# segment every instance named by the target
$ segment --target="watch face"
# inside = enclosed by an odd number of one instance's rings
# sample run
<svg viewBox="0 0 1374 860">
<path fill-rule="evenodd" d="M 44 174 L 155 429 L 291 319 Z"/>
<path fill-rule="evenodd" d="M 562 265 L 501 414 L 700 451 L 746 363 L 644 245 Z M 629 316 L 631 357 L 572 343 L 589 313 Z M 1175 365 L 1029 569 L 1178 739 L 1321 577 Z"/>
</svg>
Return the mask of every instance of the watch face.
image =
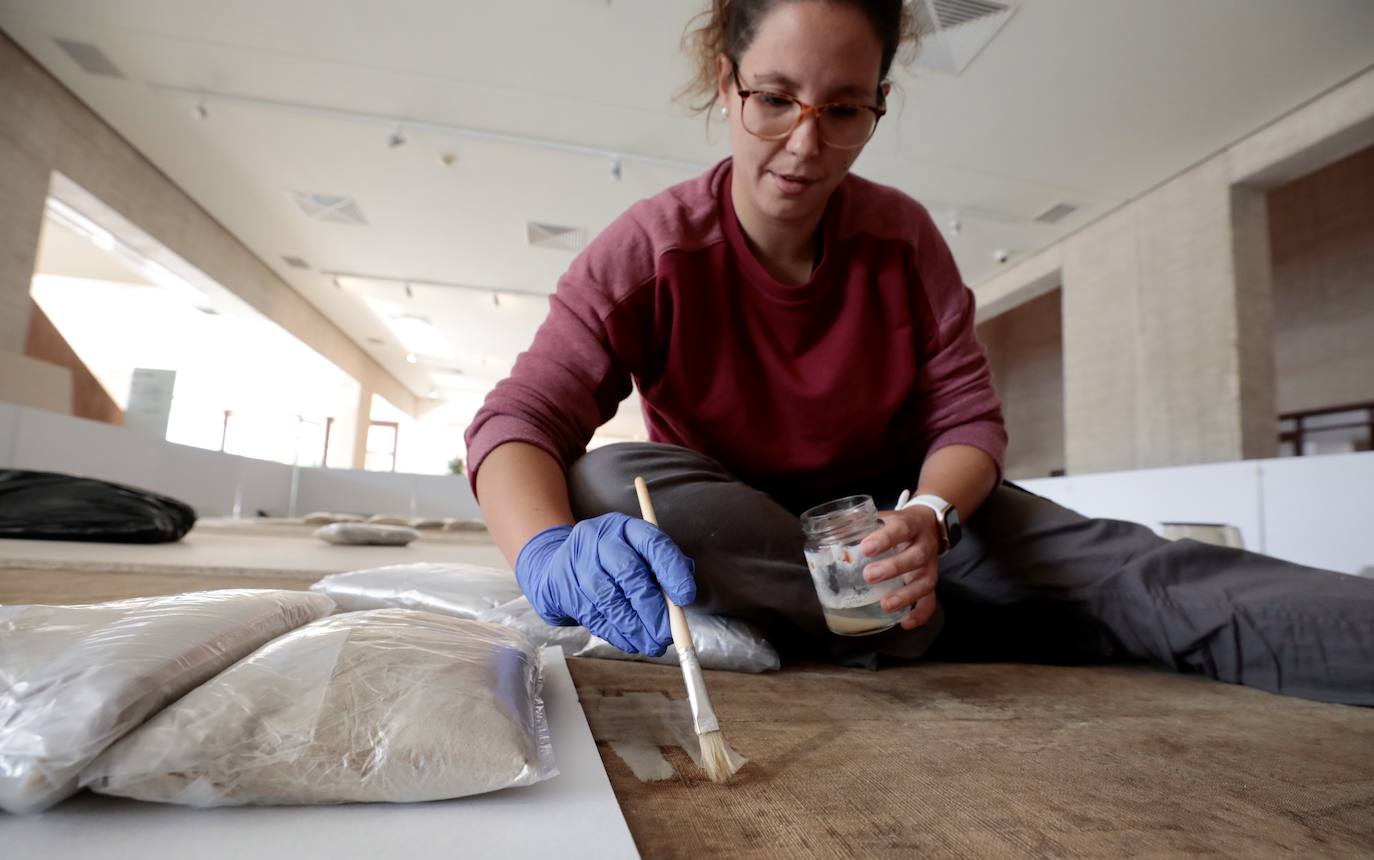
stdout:
<svg viewBox="0 0 1374 860">
<path fill-rule="evenodd" d="M 946 512 L 946 530 L 948 538 L 948 544 L 951 549 L 958 544 L 962 536 L 962 526 L 959 519 L 957 511 L 952 505 Z"/>
</svg>

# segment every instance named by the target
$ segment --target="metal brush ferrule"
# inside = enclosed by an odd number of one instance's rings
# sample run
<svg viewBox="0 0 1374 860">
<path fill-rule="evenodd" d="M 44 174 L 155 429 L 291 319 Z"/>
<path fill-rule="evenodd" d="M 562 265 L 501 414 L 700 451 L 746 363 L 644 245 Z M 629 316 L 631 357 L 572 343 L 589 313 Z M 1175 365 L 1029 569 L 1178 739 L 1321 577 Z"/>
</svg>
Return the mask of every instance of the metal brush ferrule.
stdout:
<svg viewBox="0 0 1374 860">
<path fill-rule="evenodd" d="M 688 648 L 678 650 L 678 658 L 683 671 L 690 706 L 697 735 L 719 731 L 719 725 L 707 693 L 701 667 L 694 649 Z"/>
</svg>

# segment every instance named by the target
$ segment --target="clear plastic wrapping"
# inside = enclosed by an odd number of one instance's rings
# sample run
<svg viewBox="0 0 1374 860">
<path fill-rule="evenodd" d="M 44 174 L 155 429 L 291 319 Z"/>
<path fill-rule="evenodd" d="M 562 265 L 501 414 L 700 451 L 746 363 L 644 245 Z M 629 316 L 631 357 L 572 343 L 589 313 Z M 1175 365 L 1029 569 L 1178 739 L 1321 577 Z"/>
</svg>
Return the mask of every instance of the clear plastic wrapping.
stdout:
<svg viewBox="0 0 1374 860">
<path fill-rule="evenodd" d="M 777 670 L 780 665 L 779 657 L 773 646 L 747 622 L 698 612 L 684 607 L 699 662 L 703 668 L 719 670 L 756 673 Z M 480 620 L 504 625 L 520 631 L 538 643 L 561 646 L 567 656 L 644 661 L 674 665 L 678 664 L 676 647 L 670 643 L 666 652 L 658 657 L 628 654 L 581 627 L 551 627 L 540 618 L 524 596 L 478 615 Z"/>
<path fill-rule="evenodd" d="M 521 592 L 513 574 L 508 570 L 461 563 L 421 563 L 381 567 L 330 575 L 312 585 L 312 590 L 328 596 L 344 611 L 392 607 L 404 607 L 499 624 L 516 629 L 540 646 L 559 645 L 568 656 L 649 661 L 677 665 L 676 649 L 670 644 L 666 655 L 655 658 L 627 654 L 581 627 L 552 627 L 540 619 Z M 754 673 L 779 669 L 780 662 L 775 648 L 747 622 L 686 610 L 699 659 L 704 668 Z"/>
<path fill-rule="evenodd" d="M 152 714 L 274 638 L 331 612 L 334 605 L 326 596 L 302 592 L 267 590 L 224 590 L 73 606 L 20 605 L 0 607 L 0 808 L 19 813 L 43 810 L 75 792 L 79 771 L 108 746 Z"/>
<path fill-rule="evenodd" d="M 336 614 L 283 636 L 195 690 L 107 750 L 82 775 L 81 784 L 102 793 L 195 806 L 309 804 L 373 801 L 409 802 L 458 797 L 538 782 L 557 774 L 541 697 L 542 675 L 538 651 L 515 630 L 403 608 Z"/>
<path fill-rule="evenodd" d="M 521 596 L 521 592 L 511 572 L 502 569 L 459 563 L 415 563 L 380 567 L 329 575 L 312 585 L 312 590 L 330 597 L 341 610 L 349 611 L 393 607 L 428 610 L 461 618 L 474 619 L 481 613 Z"/>
</svg>

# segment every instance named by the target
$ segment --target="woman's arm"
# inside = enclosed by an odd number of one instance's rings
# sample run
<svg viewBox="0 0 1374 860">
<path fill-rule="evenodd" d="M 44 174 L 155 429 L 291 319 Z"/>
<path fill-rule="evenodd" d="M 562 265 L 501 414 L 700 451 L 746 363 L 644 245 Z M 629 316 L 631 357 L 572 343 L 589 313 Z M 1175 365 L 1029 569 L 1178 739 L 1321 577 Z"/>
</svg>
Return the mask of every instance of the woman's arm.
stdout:
<svg viewBox="0 0 1374 860">
<path fill-rule="evenodd" d="M 996 464 L 989 455 L 979 448 L 968 445 L 956 444 L 941 448 L 927 458 L 922 467 L 917 487 L 912 495 L 935 494 L 954 505 L 962 522 L 967 522 L 995 488 L 999 472 Z"/>
<path fill-rule="evenodd" d="M 507 442 L 496 447 L 484 459 L 476 477 L 478 496 L 483 517 L 496 544 L 513 568 L 520 551 L 532 537 L 550 526 L 574 524 L 565 475 L 557 461 L 540 447 L 524 442 Z"/>
<path fill-rule="evenodd" d="M 574 524 L 565 475 L 555 458 L 537 446 L 523 442 L 508 442 L 491 449 L 476 477 L 484 517 L 496 543 L 513 566 L 518 584 L 540 617 L 552 625 L 580 624 L 625 652 L 661 655 L 672 638 L 662 593 L 684 606 L 696 599 L 692 564 L 665 534 L 643 520 L 618 513 L 608 513 Z"/>
</svg>

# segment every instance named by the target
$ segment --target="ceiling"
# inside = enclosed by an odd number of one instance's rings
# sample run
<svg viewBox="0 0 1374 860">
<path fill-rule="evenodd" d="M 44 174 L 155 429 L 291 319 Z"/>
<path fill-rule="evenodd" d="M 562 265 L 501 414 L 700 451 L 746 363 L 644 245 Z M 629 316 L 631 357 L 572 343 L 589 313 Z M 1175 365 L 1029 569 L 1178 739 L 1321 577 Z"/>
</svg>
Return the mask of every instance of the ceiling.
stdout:
<svg viewBox="0 0 1374 860">
<path fill-rule="evenodd" d="M 573 252 L 527 245 L 527 220 L 579 227 L 592 237 L 633 202 L 696 174 L 728 152 L 724 136 L 670 101 L 688 70 L 677 48 L 684 24 L 703 5 L 697 0 L 292 0 L 0 0 L 0 27 L 164 171 L 281 276 L 417 394 L 476 404 L 528 343 Z M 898 70 L 892 109 L 854 170 L 900 188 L 926 203 L 941 224 L 961 223 L 948 237 L 967 282 L 976 285 L 998 270 L 997 249 L 1015 263 L 1374 64 L 1374 1 L 1357 0 L 1026 0 L 960 76 Z M 369 297 L 430 321 L 447 343 L 443 354 L 417 354 L 373 311 Z M 366 225 L 308 219 L 290 193 L 332 194 L 354 200 Z M 91 42 L 115 65 L 122 78 L 87 74 L 54 40 Z M 1079 208 L 1055 225 L 1034 220 L 1060 202 Z M 636 415 L 621 411 L 624 436 L 640 432 Z M 398 279 L 332 278 L 328 271 Z M 398 119 L 405 145 L 388 145 Z M 299 257 L 309 269 L 290 267 L 282 257 Z M 618 180 L 611 175 L 613 154 L 621 154 Z"/>
</svg>

